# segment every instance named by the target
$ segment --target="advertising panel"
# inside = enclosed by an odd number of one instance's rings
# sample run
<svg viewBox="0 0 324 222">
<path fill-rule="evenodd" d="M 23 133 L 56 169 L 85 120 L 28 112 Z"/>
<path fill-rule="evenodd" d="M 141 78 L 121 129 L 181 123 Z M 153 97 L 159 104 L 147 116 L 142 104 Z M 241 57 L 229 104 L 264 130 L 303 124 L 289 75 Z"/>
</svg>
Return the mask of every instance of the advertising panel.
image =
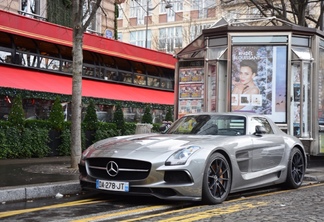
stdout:
<svg viewBox="0 0 324 222">
<path fill-rule="evenodd" d="M 300 64 L 295 63 L 294 65 L 293 63 L 291 67 L 293 79 L 293 108 L 294 115 L 293 122 L 293 135 L 298 137 L 301 135 L 300 124 L 300 109 L 301 111 L 300 105 L 301 87 L 300 82 L 301 68 Z"/>
<path fill-rule="evenodd" d="M 209 83 L 208 90 L 208 111 L 211 112 L 216 112 L 216 77 L 217 79 L 216 72 L 216 65 L 209 65 L 208 68 L 208 74 L 209 78 L 208 83 Z"/>
<path fill-rule="evenodd" d="M 287 46 L 232 46 L 232 78 L 231 101 L 231 111 L 248 112 L 252 112 L 269 116 L 274 121 L 278 123 L 282 123 L 286 122 L 286 107 L 287 55 Z"/>
<path fill-rule="evenodd" d="M 179 71 L 179 109 L 178 118 L 179 118 L 186 114 L 193 113 L 197 113 L 202 112 L 204 93 L 204 67 L 188 67 L 184 68 L 180 68 Z"/>
</svg>

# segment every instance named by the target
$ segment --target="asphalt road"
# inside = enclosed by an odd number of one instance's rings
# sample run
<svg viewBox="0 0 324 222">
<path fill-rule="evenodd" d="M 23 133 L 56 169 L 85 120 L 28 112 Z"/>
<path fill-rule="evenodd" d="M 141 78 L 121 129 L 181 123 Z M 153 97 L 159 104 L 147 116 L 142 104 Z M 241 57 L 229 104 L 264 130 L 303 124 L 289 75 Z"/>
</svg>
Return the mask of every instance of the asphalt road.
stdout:
<svg viewBox="0 0 324 222">
<path fill-rule="evenodd" d="M 60 199 L 52 199 L 54 198 L 33 201 L 24 203 L 10 203 L 0 206 L 0 220 L 11 222 L 12 221 L 31 221 L 35 222 L 52 221 L 77 221 L 81 222 L 88 221 L 183 221 L 187 222 L 194 221 L 279 221 L 323 221 L 324 197 L 324 183 L 308 185 L 295 190 L 282 190 L 274 188 L 261 189 L 254 192 L 231 195 L 229 199 L 223 203 L 218 205 L 200 205 L 196 203 L 189 202 L 169 202 L 163 201 L 153 198 L 131 198 L 124 196 L 114 196 L 92 195 L 86 194 L 78 196 L 67 197 Z"/>
</svg>

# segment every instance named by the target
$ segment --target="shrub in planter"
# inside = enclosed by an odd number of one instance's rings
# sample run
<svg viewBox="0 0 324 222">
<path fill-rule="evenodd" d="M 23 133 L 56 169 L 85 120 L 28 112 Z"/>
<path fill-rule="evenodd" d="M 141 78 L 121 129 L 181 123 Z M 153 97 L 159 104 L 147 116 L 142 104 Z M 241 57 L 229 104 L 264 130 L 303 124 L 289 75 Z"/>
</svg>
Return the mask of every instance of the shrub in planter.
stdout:
<svg viewBox="0 0 324 222">
<path fill-rule="evenodd" d="M 65 121 L 63 125 L 63 129 L 60 136 L 61 142 L 58 148 L 58 152 L 60 156 L 70 156 L 71 152 L 70 145 L 71 147 L 71 122 L 69 121 Z"/>
<path fill-rule="evenodd" d="M 68 121 L 64 123 L 64 126 L 60 136 L 61 142 L 59 146 L 58 147 L 58 154 L 61 156 L 70 156 L 71 154 L 71 147 L 70 149 L 71 141 L 71 122 Z M 83 129 L 81 129 L 81 139 L 82 151 L 85 150 L 86 146 L 85 139 L 85 134 Z"/>
<path fill-rule="evenodd" d="M 100 122 L 98 123 L 98 127 L 95 134 L 95 141 L 97 141 L 105 139 L 111 137 L 116 136 L 120 133 L 118 133 L 116 124 L 112 123 Z"/>
<path fill-rule="evenodd" d="M 152 123 L 153 119 L 151 112 L 151 110 L 149 106 L 146 106 L 144 110 L 144 113 L 141 120 L 141 123 L 136 124 L 136 127 L 135 134 L 151 133 L 152 131 L 152 127 L 153 127 Z"/>
<path fill-rule="evenodd" d="M 90 102 L 86 110 L 86 113 L 83 121 L 85 129 L 87 130 L 94 131 L 97 129 L 98 118 L 96 112 L 95 106 L 93 100 L 90 100 Z"/>
<path fill-rule="evenodd" d="M 171 107 L 168 107 L 167 112 L 165 117 L 165 121 L 169 121 L 173 122 L 172 112 Z"/>
<path fill-rule="evenodd" d="M 161 123 L 154 123 L 152 128 L 152 132 L 155 133 L 161 133 L 160 126 L 161 128 Z"/>
<path fill-rule="evenodd" d="M 57 96 L 52 106 L 48 121 L 50 122 L 51 126 L 51 130 L 49 131 L 49 135 L 50 139 L 49 144 L 50 150 L 51 148 L 50 156 L 58 156 L 59 154 L 59 146 L 61 143 L 61 134 L 63 129 L 64 121 L 64 114 L 59 96 L 58 98 Z"/>
<path fill-rule="evenodd" d="M 98 126 L 97 127 L 98 122 L 98 118 L 96 112 L 95 106 L 93 100 L 90 100 L 90 102 L 86 110 L 86 113 L 82 124 L 85 134 L 85 142 L 86 142 L 85 146 L 87 147 L 89 146 L 94 142 L 95 138 L 95 133 Z"/>
<path fill-rule="evenodd" d="M 126 122 L 125 125 L 125 131 L 124 135 L 131 135 L 135 134 L 136 128 L 136 123 L 132 122 Z"/>
<path fill-rule="evenodd" d="M 8 155 L 9 151 L 10 153 L 9 148 L 7 140 L 8 140 L 7 138 L 6 131 L 7 127 L 1 125 L 0 128 L 0 159 L 6 159 Z"/>
<path fill-rule="evenodd" d="M 48 146 L 49 138 L 48 129 L 36 128 L 33 129 L 25 128 L 22 134 L 22 146 L 19 153 L 19 157 L 21 158 L 40 157 L 44 157 L 50 154 L 50 149 Z"/>
<path fill-rule="evenodd" d="M 8 124 L 8 122 L 0 122 L 0 159 L 9 158 L 19 158 L 42 157 L 49 155 L 48 138 L 48 128 L 44 127 L 38 127 L 37 124 L 32 124 L 40 120 L 26 120 L 25 127 L 21 128 L 14 126 Z"/>
<path fill-rule="evenodd" d="M 34 129 L 32 128 L 37 128 L 48 129 L 48 130 L 52 129 L 52 125 L 49 121 L 45 120 L 34 120 L 26 119 L 25 122 L 25 127 L 27 128 Z"/>
<path fill-rule="evenodd" d="M 70 146 L 71 142 L 71 131 L 69 127 L 65 127 L 62 132 L 60 137 L 61 141 L 61 143 L 58 147 L 58 154 L 61 156 L 70 156 L 71 152 Z"/>
<path fill-rule="evenodd" d="M 22 129 L 24 126 L 25 116 L 22 103 L 22 99 L 20 95 L 18 95 L 13 99 L 13 103 L 10 111 L 8 117 L 8 121 L 14 126 Z"/>
<path fill-rule="evenodd" d="M 124 135 L 125 133 L 125 122 L 123 112 L 121 106 L 121 105 L 122 104 L 118 103 L 117 102 L 116 107 L 113 118 L 113 123 L 115 123 L 118 131 L 119 131 L 119 135 Z"/>
<path fill-rule="evenodd" d="M 146 106 L 144 112 L 141 122 L 144 123 L 152 124 L 153 119 L 152 117 L 151 110 L 149 106 Z"/>
<path fill-rule="evenodd" d="M 63 129 L 64 119 L 64 114 L 61 103 L 60 102 L 60 98 L 58 97 L 57 96 L 52 106 L 48 121 L 51 123 L 53 129 L 57 131 L 61 131 Z"/>
<path fill-rule="evenodd" d="M 6 158 L 20 158 L 21 152 L 21 148 L 23 147 L 22 140 L 22 129 L 17 127 L 9 127 L 5 129 L 5 135 L 7 139 L 6 142 L 7 149 L 6 156 L 7 154 Z"/>
</svg>

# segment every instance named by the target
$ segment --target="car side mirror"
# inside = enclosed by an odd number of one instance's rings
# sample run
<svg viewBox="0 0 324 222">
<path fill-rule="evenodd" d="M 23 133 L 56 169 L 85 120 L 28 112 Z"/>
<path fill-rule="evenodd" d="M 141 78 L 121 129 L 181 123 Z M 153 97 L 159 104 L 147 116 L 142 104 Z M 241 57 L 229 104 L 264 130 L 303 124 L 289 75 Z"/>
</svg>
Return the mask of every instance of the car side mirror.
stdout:
<svg viewBox="0 0 324 222">
<path fill-rule="evenodd" d="M 267 132 L 265 128 L 262 126 L 258 125 L 255 127 L 255 131 L 254 135 L 261 136 L 262 134 L 266 134 Z"/>
<path fill-rule="evenodd" d="M 160 126 L 159 130 L 161 133 L 165 132 L 167 128 L 166 125 L 165 126 L 164 124 Z"/>
</svg>

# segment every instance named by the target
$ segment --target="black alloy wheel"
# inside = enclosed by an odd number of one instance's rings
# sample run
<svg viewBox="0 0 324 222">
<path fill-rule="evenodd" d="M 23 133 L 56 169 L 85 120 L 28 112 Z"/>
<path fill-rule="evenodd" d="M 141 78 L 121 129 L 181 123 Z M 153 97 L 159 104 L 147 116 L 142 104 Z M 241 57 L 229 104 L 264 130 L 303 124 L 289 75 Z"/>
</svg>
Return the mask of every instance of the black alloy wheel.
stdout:
<svg viewBox="0 0 324 222">
<path fill-rule="evenodd" d="M 231 187 L 232 178 L 231 169 L 229 164 L 227 160 L 222 154 L 218 153 L 213 153 L 207 161 L 206 167 L 204 173 L 203 183 L 202 198 L 203 203 L 208 204 L 219 204 L 223 202 L 227 197 L 230 191 Z"/>
<path fill-rule="evenodd" d="M 288 169 L 287 176 L 286 180 L 285 185 L 287 188 L 297 188 L 301 186 L 304 178 L 305 170 L 305 162 L 304 157 L 302 153 L 299 149 L 295 147 L 291 151 L 288 163 Z"/>
</svg>

